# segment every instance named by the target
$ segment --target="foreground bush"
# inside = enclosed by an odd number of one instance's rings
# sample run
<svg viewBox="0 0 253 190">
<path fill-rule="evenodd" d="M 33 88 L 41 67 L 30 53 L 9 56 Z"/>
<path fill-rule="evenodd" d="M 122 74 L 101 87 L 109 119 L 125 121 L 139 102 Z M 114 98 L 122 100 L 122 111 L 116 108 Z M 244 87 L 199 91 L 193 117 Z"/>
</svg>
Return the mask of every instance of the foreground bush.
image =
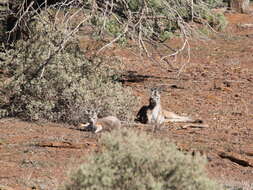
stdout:
<svg viewBox="0 0 253 190">
<path fill-rule="evenodd" d="M 176 149 L 174 145 L 165 141 L 151 138 L 151 137 L 144 134 L 137 134 L 136 131 L 126 129 L 122 131 L 115 131 L 110 134 L 103 134 L 100 142 L 103 148 L 102 152 L 91 155 L 87 163 L 83 164 L 77 172 L 72 177 L 72 183 L 66 186 L 66 190 L 102 189 L 107 190 L 156 190 L 163 190 L 167 189 L 176 190 L 216 190 L 221 189 L 215 183 L 207 178 L 204 172 L 203 168 L 205 161 L 199 157 L 193 157 L 190 155 L 186 155 Z"/>
<path fill-rule="evenodd" d="M 118 77 L 119 62 L 112 59 L 101 59 L 97 58 L 92 61 L 85 59 L 84 54 L 80 49 L 75 35 L 69 31 L 67 26 L 58 24 L 52 24 L 46 15 L 41 14 L 33 25 L 32 29 L 33 34 L 28 41 L 19 40 L 11 50 L 7 50 L 1 56 L 3 60 L 0 64 L 1 70 L 4 71 L 1 76 L 1 81 L 5 81 L 1 86 L 5 101 L 1 103 L 2 110 L 5 110 L 9 116 L 17 116 L 27 120 L 36 120 L 45 119 L 51 121 L 61 121 L 71 123 L 77 123 L 85 120 L 85 111 L 92 108 L 99 108 L 101 115 L 113 114 L 124 120 L 132 118 L 131 111 L 136 102 L 134 97 L 131 94 L 131 90 L 123 87 L 114 81 Z"/>
</svg>

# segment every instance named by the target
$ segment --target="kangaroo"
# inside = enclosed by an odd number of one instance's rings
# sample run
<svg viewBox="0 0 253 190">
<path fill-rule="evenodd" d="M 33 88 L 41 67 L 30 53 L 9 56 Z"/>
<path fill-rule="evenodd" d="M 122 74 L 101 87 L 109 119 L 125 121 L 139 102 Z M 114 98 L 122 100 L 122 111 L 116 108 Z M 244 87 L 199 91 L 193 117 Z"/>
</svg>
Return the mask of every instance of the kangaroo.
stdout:
<svg viewBox="0 0 253 190">
<path fill-rule="evenodd" d="M 162 109 L 160 101 L 160 95 L 159 91 L 155 89 L 151 89 L 151 95 L 149 101 L 149 105 L 143 106 L 139 111 L 137 114 L 135 121 L 137 121 L 144 124 L 160 124 L 164 123 L 164 116 L 162 112 Z"/>
<path fill-rule="evenodd" d="M 98 118 L 97 113 L 95 111 L 91 111 L 93 112 L 89 113 L 88 123 L 84 124 L 81 124 L 81 127 L 84 127 L 85 130 L 95 132 L 93 133 L 97 133 L 103 130 L 107 130 L 117 129 L 121 128 L 121 124 L 120 120 L 116 117 L 112 116 L 102 117 L 104 118 Z"/>
<path fill-rule="evenodd" d="M 204 121 L 200 120 L 196 120 L 189 117 L 184 116 L 180 116 L 173 112 L 167 111 L 168 110 L 163 110 L 161 104 L 161 100 L 160 93 L 158 89 L 151 89 L 151 95 L 149 101 L 149 105 L 145 106 L 144 106 L 140 109 L 138 113 L 135 121 L 137 121 L 146 124 L 161 124 L 165 122 L 182 122 L 197 123 L 201 123 Z"/>
</svg>

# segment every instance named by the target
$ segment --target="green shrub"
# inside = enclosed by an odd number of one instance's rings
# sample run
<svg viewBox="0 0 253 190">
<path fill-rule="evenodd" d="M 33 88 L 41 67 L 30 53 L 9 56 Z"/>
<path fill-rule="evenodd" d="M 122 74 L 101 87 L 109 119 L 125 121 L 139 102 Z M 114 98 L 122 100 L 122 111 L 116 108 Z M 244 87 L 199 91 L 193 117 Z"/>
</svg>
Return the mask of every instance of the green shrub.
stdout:
<svg viewBox="0 0 253 190">
<path fill-rule="evenodd" d="M 174 32 L 177 30 L 183 30 L 190 36 L 194 29 L 194 27 L 190 27 L 186 22 L 193 21 L 201 22 L 204 25 L 210 25 L 214 28 L 218 29 L 222 29 L 226 26 L 226 22 L 224 22 L 224 17 L 212 12 L 211 8 L 220 6 L 221 0 L 198 0 L 194 1 L 184 0 L 150 0 L 146 1 L 136 0 L 130 0 L 128 1 L 120 0 L 113 3 L 106 0 L 107 4 L 100 1 L 93 1 L 91 3 L 87 3 L 87 7 L 91 10 L 93 6 L 93 17 L 91 23 L 95 25 L 98 34 L 105 33 L 112 35 L 114 37 L 124 33 L 124 36 L 130 37 L 133 39 L 144 38 L 149 40 L 152 39 L 163 41 L 171 37 L 171 35 L 165 35 L 163 34 Z M 94 7 L 94 2 L 96 2 L 99 8 Z"/>
<path fill-rule="evenodd" d="M 91 189 L 116 190 L 163 190 L 167 189 L 174 190 L 216 190 L 221 189 L 217 184 L 206 177 L 203 169 L 205 161 L 203 158 L 197 156 L 195 157 L 178 151 L 175 145 L 164 140 L 155 139 L 143 133 L 138 134 L 136 130 L 125 129 L 121 131 L 116 130 L 111 133 L 103 134 L 100 140 L 102 148 L 102 152 L 91 155 L 86 163 L 84 163 L 72 177 L 71 183 L 65 187 L 65 190 L 87 190 Z"/>
<path fill-rule="evenodd" d="M 207 3 L 209 7 L 213 8 L 224 7 L 228 6 L 227 3 L 226 4 L 224 0 L 203 0 L 203 2 Z"/>
<path fill-rule="evenodd" d="M 117 115 L 121 120 L 128 120 L 133 117 L 131 111 L 136 103 L 135 99 L 131 94 L 130 88 L 123 88 L 121 84 L 115 82 L 120 72 L 120 62 L 112 58 L 98 58 L 88 61 L 79 47 L 79 43 L 76 35 L 70 35 L 70 31 L 63 25 L 53 25 L 46 15 L 41 14 L 33 24 L 32 31 L 33 34 L 29 40 L 25 41 L 24 40 L 18 41 L 12 49 L 8 50 L 1 56 L 4 61 L 0 63 L 0 66 L 4 73 L 1 77 L 6 82 L 1 85 L 8 101 L 1 107 L 6 109 L 9 116 L 17 116 L 27 120 L 38 120 L 45 119 L 51 121 L 74 123 L 82 122 L 86 118 L 85 111 L 94 108 L 99 108 L 101 116 L 109 114 Z"/>
</svg>

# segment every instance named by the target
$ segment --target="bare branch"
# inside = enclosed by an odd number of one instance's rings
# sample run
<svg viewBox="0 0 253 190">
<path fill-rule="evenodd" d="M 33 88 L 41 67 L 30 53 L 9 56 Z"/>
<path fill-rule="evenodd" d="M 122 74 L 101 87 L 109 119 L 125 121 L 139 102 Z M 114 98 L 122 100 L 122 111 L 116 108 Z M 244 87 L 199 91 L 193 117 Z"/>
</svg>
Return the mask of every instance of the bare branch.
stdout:
<svg viewBox="0 0 253 190">
<path fill-rule="evenodd" d="M 112 40 L 112 41 L 105 45 L 97 51 L 97 55 L 98 54 L 104 49 L 108 47 L 117 41 L 126 33 L 128 29 L 128 25 L 127 24 L 123 32 L 124 33 L 122 33 Z"/>
</svg>

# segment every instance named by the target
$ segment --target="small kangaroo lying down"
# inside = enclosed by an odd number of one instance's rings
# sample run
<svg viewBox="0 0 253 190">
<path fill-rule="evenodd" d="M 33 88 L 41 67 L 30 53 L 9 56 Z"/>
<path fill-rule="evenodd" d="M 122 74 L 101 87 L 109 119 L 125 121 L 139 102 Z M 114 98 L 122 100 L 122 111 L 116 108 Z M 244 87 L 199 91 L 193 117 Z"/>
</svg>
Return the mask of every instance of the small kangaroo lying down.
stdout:
<svg viewBox="0 0 253 190">
<path fill-rule="evenodd" d="M 117 129 L 121 128 L 121 122 L 117 117 L 113 116 L 109 116 L 101 118 L 98 118 L 97 113 L 94 111 L 93 111 L 89 113 L 88 122 L 88 123 L 79 125 L 82 127 L 84 127 L 85 130 L 95 132 L 93 133 L 97 133 L 103 130 L 109 131 L 107 130 Z"/>
</svg>

